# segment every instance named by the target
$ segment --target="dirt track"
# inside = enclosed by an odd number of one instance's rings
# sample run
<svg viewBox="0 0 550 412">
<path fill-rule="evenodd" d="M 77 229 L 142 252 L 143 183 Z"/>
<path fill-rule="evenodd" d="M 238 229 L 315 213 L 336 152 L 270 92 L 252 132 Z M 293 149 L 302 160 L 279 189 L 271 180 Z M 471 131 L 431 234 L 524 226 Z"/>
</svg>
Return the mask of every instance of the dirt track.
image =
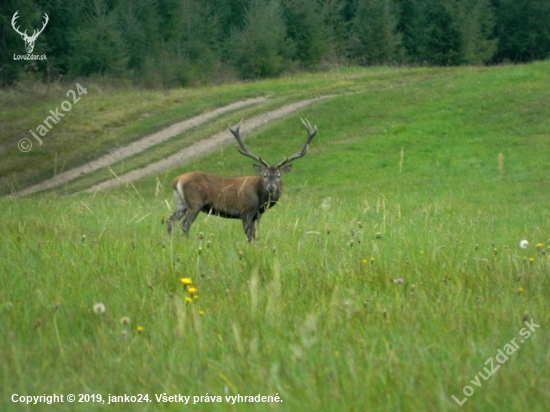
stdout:
<svg viewBox="0 0 550 412">
<path fill-rule="evenodd" d="M 86 164 L 62 173 L 51 179 L 46 180 L 22 190 L 14 195 L 23 196 L 58 186 L 78 177 L 114 163 L 135 154 L 143 151 L 152 146 L 184 132 L 224 113 L 254 104 L 266 101 L 268 97 L 261 97 L 237 102 L 172 125 L 156 133 L 150 135 Z M 150 164 L 143 168 L 134 170 L 118 177 L 90 187 L 86 192 L 92 192 L 106 189 L 138 179 L 185 163 L 194 158 L 215 150 L 221 145 L 230 143 L 234 137 L 227 130 L 200 141 L 162 160 Z M 271 121 L 285 116 L 314 103 L 333 96 L 323 96 L 290 104 L 274 110 L 258 115 L 244 121 L 241 127 L 241 135 L 244 136 L 253 130 L 266 124 Z"/>
<path fill-rule="evenodd" d="M 26 188 L 15 194 L 15 196 L 22 196 L 49 189 L 63 184 L 76 178 L 112 164 L 147 149 L 152 146 L 167 140 L 184 132 L 192 128 L 200 125 L 222 114 L 245 107 L 250 105 L 267 101 L 268 97 L 260 97 L 245 100 L 234 103 L 174 124 L 155 133 L 138 140 L 124 147 L 118 149 L 93 161 L 59 174 L 52 178 Z"/>
<path fill-rule="evenodd" d="M 201 140 L 186 148 L 160 161 L 152 163 L 145 167 L 140 169 L 136 169 L 126 174 L 120 176 L 115 180 L 109 180 L 93 186 L 85 191 L 92 192 L 107 189 L 122 184 L 127 183 L 152 174 L 157 173 L 172 167 L 178 166 L 194 158 L 205 154 L 215 150 L 221 145 L 227 144 L 233 141 L 233 137 L 229 131 L 225 130 L 207 139 Z M 244 121 L 240 129 L 242 137 L 253 130 L 266 124 L 271 121 L 285 116 L 314 103 L 333 96 L 323 96 L 294 103 L 282 107 L 256 116 Z"/>
</svg>

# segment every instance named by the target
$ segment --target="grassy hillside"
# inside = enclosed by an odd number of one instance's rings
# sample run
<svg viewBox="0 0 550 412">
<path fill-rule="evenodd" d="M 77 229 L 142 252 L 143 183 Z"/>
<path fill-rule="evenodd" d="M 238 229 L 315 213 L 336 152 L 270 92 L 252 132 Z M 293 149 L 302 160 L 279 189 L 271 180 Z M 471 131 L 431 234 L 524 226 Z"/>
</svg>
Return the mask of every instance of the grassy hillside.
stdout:
<svg viewBox="0 0 550 412">
<path fill-rule="evenodd" d="M 374 90 L 405 85 L 439 76 L 448 76 L 452 73 L 439 70 L 406 70 L 345 68 L 334 72 L 314 75 L 302 74 L 285 78 L 251 83 L 233 84 L 197 89 L 177 89 L 161 91 L 135 90 L 82 80 L 78 82 L 86 89 L 86 93 L 75 97 L 80 99 L 66 113 L 60 106 L 66 100 L 74 102 L 70 90 L 77 91 L 76 85 L 59 84 L 46 89 L 39 86 L 0 91 L 0 104 L 6 109 L 0 113 L 3 129 L 0 135 L 0 195 L 9 194 L 86 162 L 97 158 L 171 124 L 231 103 L 257 96 L 271 96 L 268 102 L 229 113 L 216 118 L 203 127 L 173 138 L 149 151 L 113 165 L 112 170 L 118 174 L 149 163 L 188 146 L 197 140 L 226 129 L 227 125 L 290 102 L 327 94 Z M 109 170 L 101 170 L 63 186 L 61 193 L 69 193 L 83 189 L 113 176 Z M 65 116 L 42 137 L 37 132 L 38 126 L 55 110 Z M 18 142 L 27 137 L 33 144 L 31 151 L 24 153 L 18 149 Z M 29 131 L 33 131 L 44 142 L 40 145 Z"/>
<path fill-rule="evenodd" d="M 47 89 L 38 85 L 0 92 L 0 101 L 5 110 L 0 114 L 3 126 L 0 143 L 0 172 L 2 193 L 8 193 L 87 161 L 97 158 L 113 149 L 127 144 L 172 123 L 238 100 L 273 92 L 267 87 L 231 85 L 197 89 L 177 89 L 162 91 L 135 90 L 124 87 L 115 87 L 87 80 L 77 82 L 85 87 L 87 93 L 79 96 L 80 100 L 66 113 L 59 107 L 64 100 L 72 101 L 71 95 L 66 95 L 70 89 L 76 90 L 76 85 L 58 84 Z M 34 131 L 55 108 L 64 116 L 42 139 L 44 143 L 39 145 L 28 131 Z M 21 153 L 16 143 L 24 137 L 31 139 L 34 147 L 27 153 Z"/>
<path fill-rule="evenodd" d="M 100 394 L 107 404 L 109 395 L 148 394 L 149 403 L 108 405 L 108 410 L 181 410 L 179 403 L 158 402 L 155 394 L 198 396 L 221 396 L 221 402 L 196 401 L 191 410 L 319 410 L 486 411 L 545 410 L 550 397 L 548 376 L 550 333 L 550 231 L 549 196 L 550 104 L 549 61 L 532 65 L 479 68 L 357 71 L 304 77 L 279 83 L 274 81 L 229 86 L 233 97 L 278 93 L 281 100 L 326 93 L 335 84 L 343 90 L 365 91 L 329 99 L 261 129 L 247 139 L 248 148 L 274 163 L 298 149 L 307 135 L 298 118 L 306 117 L 320 129 L 306 157 L 295 162 L 292 172 L 286 176 L 282 202 L 262 217 L 259 242 L 247 245 L 240 222 L 201 215 L 192 227 L 189 240 L 176 231 L 168 238 L 160 221 L 173 207 L 170 179 L 185 170 L 200 170 L 226 176 L 252 174 L 251 162 L 231 148 L 220 150 L 183 167 L 105 192 L 62 197 L 53 194 L 20 199 L 1 198 L 0 291 L 0 410 L 23 410 L 23 405 L 11 402 L 11 395 Z M 283 403 L 231 404 L 231 395 L 279 396 Z M 104 410 L 104 403 L 70 404 L 55 404 L 55 410 Z M 197 291 L 193 300 L 180 278 L 190 278 Z M 31 410 L 53 410 L 54 405 L 29 405 Z M 105 313 L 93 313 L 96 302 L 105 304 Z M 527 249 L 518 246 L 522 238 L 530 241 Z M 200 101 L 201 88 L 193 91 Z"/>
</svg>

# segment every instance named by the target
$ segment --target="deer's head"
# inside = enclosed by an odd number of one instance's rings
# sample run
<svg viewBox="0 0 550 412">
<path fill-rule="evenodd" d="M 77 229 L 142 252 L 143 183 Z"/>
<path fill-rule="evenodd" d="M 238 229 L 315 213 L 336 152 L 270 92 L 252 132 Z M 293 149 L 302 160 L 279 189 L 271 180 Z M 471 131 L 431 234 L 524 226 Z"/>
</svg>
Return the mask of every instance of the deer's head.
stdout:
<svg viewBox="0 0 550 412">
<path fill-rule="evenodd" d="M 291 162 L 304 156 L 307 152 L 309 144 L 317 132 L 317 128 L 312 128 L 308 120 L 301 119 L 308 132 L 308 136 L 306 141 L 301 150 L 292 156 L 284 159 L 274 166 L 270 166 L 267 162 L 250 152 L 244 144 L 240 135 L 240 128 L 242 121 L 233 129 L 230 129 L 240 147 L 238 150 L 241 154 L 251 158 L 262 165 L 253 164 L 253 166 L 256 172 L 262 177 L 264 188 L 268 193 L 271 198 L 277 199 L 281 193 L 282 185 L 282 175 L 291 171 L 292 167 Z"/>
</svg>

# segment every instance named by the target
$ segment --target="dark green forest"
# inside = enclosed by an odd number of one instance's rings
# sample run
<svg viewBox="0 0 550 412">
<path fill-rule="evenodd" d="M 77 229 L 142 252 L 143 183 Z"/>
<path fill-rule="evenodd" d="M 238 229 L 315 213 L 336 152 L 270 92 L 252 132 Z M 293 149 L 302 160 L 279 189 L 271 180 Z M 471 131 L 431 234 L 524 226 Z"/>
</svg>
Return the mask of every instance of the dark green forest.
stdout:
<svg viewBox="0 0 550 412">
<path fill-rule="evenodd" d="M 86 0 L 3 0 L 0 15 L 0 84 L 4 87 L 29 78 L 47 82 L 93 76 L 105 76 L 124 79 L 141 86 L 180 86 L 276 76 L 282 73 L 303 70 L 318 70 L 339 65 L 379 65 L 440 66 L 518 63 L 549 58 L 550 54 L 550 0 Z M 15 11 L 19 14 L 15 25 L 30 34 L 42 27 L 45 12 L 49 17 L 48 24 L 36 40 L 33 54 L 48 56 L 45 60 L 19 60 L 14 56 L 27 54 L 25 43 L 11 25 Z"/>
</svg>

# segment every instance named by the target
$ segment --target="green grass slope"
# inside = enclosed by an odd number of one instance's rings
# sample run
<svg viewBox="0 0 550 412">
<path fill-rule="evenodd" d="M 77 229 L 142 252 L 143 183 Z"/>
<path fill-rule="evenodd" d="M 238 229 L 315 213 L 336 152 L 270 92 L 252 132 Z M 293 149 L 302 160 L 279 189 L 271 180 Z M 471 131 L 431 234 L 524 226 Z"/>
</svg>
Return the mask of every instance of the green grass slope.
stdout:
<svg viewBox="0 0 550 412">
<path fill-rule="evenodd" d="M 297 161 L 287 176 L 281 203 L 261 217 L 259 242 L 247 245 L 240 222 L 201 215 L 191 229 L 191 237 L 166 236 L 161 220 L 173 206 L 170 182 L 174 175 L 194 169 L 226 176 L 252 174 L 251 161 L 226 147 L 186 166 L 109 191 L 65 197 L 50 195 L 19 199 L 0 198 L 0 272 L 0 410 L 23 410 L 21 403 L 12 403 L 12 395 L 88 394 L 89 403 L 57 403 L 54 410 L 105 410 L 110 395 L 149 395 L 145 403 L 110 403 L 108 410 L 182 410 L 181 403 L 162 401 L 162 395 L 189 395 L 190 410 L 371 411 L 489 411 L 546 410 L 549 399 L 550 289 L 550 166 L 547 159 L 550 147 L 550 61 L 531 65 L 478 68 L 359 71 L 348 78 L 348 88 L 364 92 L 333 97 L 249 135 L 246 146 L 272 163 L 298 150 L 307 135 L 298 118 L 306 117 L 320 129 L 306 157 Z M 277 82 L 242 84 L 242 95 L 273 93 Z M 231 396 L 278 396 L 282 402 L 244 404 Z M 331 81 L 325 73 L 317 84 L 313 75 L 304 94 L 325 91 Z M 198 300 L 181 284 L 180 278 L 191 278 Z M 28 406 L 29 410 L 53 410 L 50 404 Z M 97 302 L 105 304 L 105 313 L 93 313 Z M 280 85 L 282 97 L 290 95 L 291 86 Z M 522 238 L 530 242 L 526 249 L 519 247 Z"/>
<path fill-rule="evenodd" d="M 83 189 L 119 174 L 142 166 L 188 146 L 197 140 L 226 129 L 227 125 L 288 103 L 325 94 L 343 93 L 393 87 L 441 75 L 450 76 L 450 72 L 418 69 L 414 70 L 370 69 L 345 68 L 337 71 L 320 74 L 301 74 L 290 77 L 251 83 L 240 83 L 196 89 L 177 89 L 161 91 L 138 90 L 108 86 L 101 83 L 84 81 L 79 82 L 86 90 L 86 94 L 76 95 L 77 85 L 55 85 L 45 89 L 39 87 L 0 91 L 0 105 L 5 108 L 0 114 L 3 129 L 0 138 L 0 195 L 9 194 L 74 167 L 95 159 L 171 124 L 250 97 L 271 96 L 267 103 L 239 110 L 217 117 L 205 125 L 158 145 L 153 149 L 116 163 L 110 168 L 92 173 L 69 183 L 55 192 L 67 194 Z M 29 131 L 33 131 L 38 137 L 37 129 L 50 114 L 50 110 L 65 115 L 57 124 L 48 123 L 52 126 L 39 144 Z M 33 146 L 28 152 L 21 152 L 18 147 L 20 139 L 29 139 Z M 74 102 L 71 90 L 75 92 L 76 103 L 65 113 L 60 105 L 65 101 Z"/>
</svg>

